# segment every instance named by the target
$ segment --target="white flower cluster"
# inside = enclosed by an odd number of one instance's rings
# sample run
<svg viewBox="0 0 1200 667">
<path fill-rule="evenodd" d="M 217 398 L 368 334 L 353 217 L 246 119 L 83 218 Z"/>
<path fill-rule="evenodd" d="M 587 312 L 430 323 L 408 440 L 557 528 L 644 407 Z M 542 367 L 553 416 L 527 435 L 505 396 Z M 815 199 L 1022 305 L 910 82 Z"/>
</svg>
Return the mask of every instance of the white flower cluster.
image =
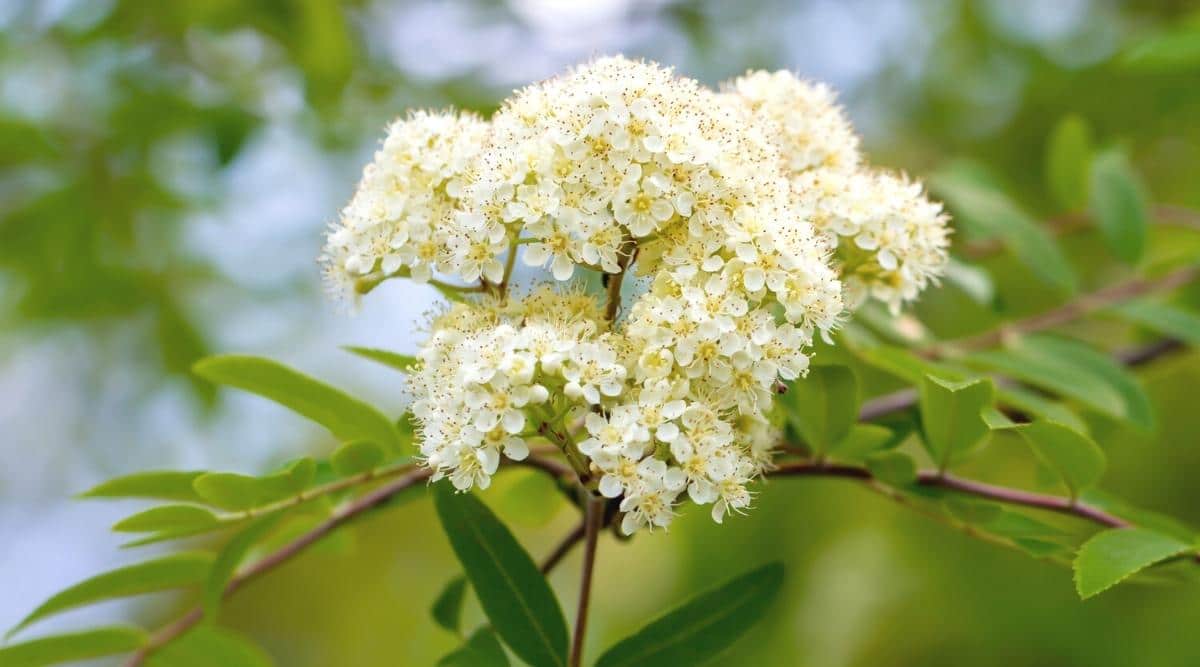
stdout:
<svg viewBox="0 0 1200 667">
<path fill-rule="evenodd" d="M 421 283 L 430 279 L 434 271 L 469 281 L 477 280 L 482 274 L 497 280 L 504 268 L 494 257 L 505 249 L 503 241 L 463 219 L 461 199 L 479 152 L 486 142 L 491 125 L 475 115 L 419 112 L 393 123 L 373 161 L 365 167 L 357 192 L 342 213 L 341 220 L 328 235 L 322 259 L 327 282 L 333 290 L 343 291 L 360 278 L 378 270 L 389 275 L 403 272 Z"/>
<path fill-rule="evenodd" d="M 727 87 L 726 101 L 746 113 L 748 119 L 774 129 L 771 135 L 783 155 L 791 185 L 794 205 L 820 232 L 835 253 L 839 274 L 845 287 L 847 307 L 855 308 L 870 296 L 888 304 L 895 313 L 905 301 L 910 301 L 943 271 L 948 258 L 948 226 L 941 205 L 926 199 L 921 186 L 902 176 L 864 168 L 857 137 L 828 86 L 803 81 L 786 71 L 771 73 L 757 71 L 732 81 Z"/>
<path fill-rule="evenodd" d="M 941 213 L 907 182 L 878 175 L 859 183 L 857 140 L 824 89 L 806 95 L 792 112 L 781 112 L 790 92 L 778 90 L 777 76 L 754 75 L 737 86 L 747 90 L 744 104 L 654 64 L 607 57 L 516 93 L 488 123 L 469 116 L 419 114 L 395 124 L 327 243 L 324 260 L 331 281 L 345 283 L 376 275 L 455 278 L 485 296 L 460 302 L 435 318 L 410 380 L 424 461 L 461 490 L 488 486 L 502 456 L 522 460 L 535 442 L 556 446 L 597 493 L 620 500 L 624 531 L 669 524 L 685 494 L 696 504 L 711 504 L 715 521 L 750 506 L 749 483 L 767 467 L 778 434 L 770 419 L 772 395 L 781 382 L 804 375 L 813 336 L 833 329 L 844 311 L 843 284 L 830 260 L 835 250 L 843 268 L 852 266 L 849 249 L 829 241 L 829 234 L 851 237 L 861 254 L 848 281 L 862 280 L 867 263 L 879 266 L 868 288 L 885 301 L 912 297 L 893 275 L 922 284 L 936 269 L 918 270 L 918 255 L 941 250 L 931 231 L 909 229 L 922 215 L 943 226 Z M 520 299 L 508 292 L 516 258 L 529 266 L 546 267 L 557 282 L 590 272 L 604 277 L 606 296 L 543 284 Z M 632 301 L 621 304 L 623 278 L 634 272 L 643 279 L 632 290 Z M 875 282 L 893 284 L 889 294 Z"/>
</svg>

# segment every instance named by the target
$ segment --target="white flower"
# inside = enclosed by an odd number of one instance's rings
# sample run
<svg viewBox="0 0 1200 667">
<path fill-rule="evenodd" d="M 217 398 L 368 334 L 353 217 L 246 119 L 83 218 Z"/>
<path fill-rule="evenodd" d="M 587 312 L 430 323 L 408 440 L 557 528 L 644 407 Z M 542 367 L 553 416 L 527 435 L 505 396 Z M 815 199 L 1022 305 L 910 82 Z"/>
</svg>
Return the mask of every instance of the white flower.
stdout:
<svg viewBox="0 0 1200 667">
<path fill-rule="evenodd" d="M 549 261 L 554 278 L 561 281 L 568 280 L 574 272 L 576 256 L 580 254 L 579 241 L 575 238 L 573 230 L 567 221 L 558 221 L 548 218 L 543 221 L 525 228 L 533 237 L 540 240 L 526 246 L 523 257 L 524 263 L 530 266 L 542 267 Z"/>
<path fill-rule="evenodd" d="M 578 443 L 579 451 L 593 457 L 602 449 L 609 451 L 620 451 L 634 457 L 641 457 L 649 440 L 649 432 L 640 422 L 639 409 L 633 405 L 620 405 L 613 408 L 607 417 L 596 413 L 589 413 L 585 419 L 585 426 L 590 437 Z"/>
<path fill-rule="evenodd" d="M 755 71 L 732 81 L 731 93 L 760 119 L 773 121 L 789 150 L 785 152 L 788 167 L 794 172 L 817 167 L 855 168 L 861 159 L 858 152 L 859 141 L 843 111 L 837 106 L 834 92 L 824 84 L 803 81 L 786 71 L 769 72 Z"/>
<path fill-rule="evenodd" d="M 582 397 L 591 405 L 598 405 L 603 397 L 616 397 L 623 391 L 626 368 L 618 362 L 615 350 L 609 345 L 602 342 L 580 344 L 573 349 L 564 362 L 561 373 L 567 381 L 563 392 L 568 396 L 574 398 Z"/>
<path fill-rule="evenodd" d="M 454 213 L 460 206 L 465 182 L 478 154 L 485 144 L 490 128 L 486 122 L 471 114 L 435 114 L 420 112 L 391 124 L 384 142 L 364 171 L 355 196 L 342 212 L 340 222 L 331 228 L 321 257 L 327 282 L 331 285 L 350 285 L 356 277 L 378 269 L 390 274 L 404 268 L 427 279 L 437 256 L 428 243 L 448 232 L 453 234 L 459 231 Z"/>
<path fill-rule="evenodd" d="M 616 193 L 613 205 L 613 212 L 616 220 L 627 227 L 634 237 L 643 237 L 651 234 L 674 215 L 674 208 L 666 196 L 664 177 L 660 174 L 654 172 L 643 175 L 641 166 L 631 165 Z"/>
<path fill-rule="evenodd" d="M 627 491 L 620 505 L 620 510 L 625 513 L 621 526 L 622 530 L 625 534 L 631 534 L 643 526 L 656 527 L 667 527 L 675 515 L 672 505 L 687 481 L 679 468 L 669 468 L 665 462 L 655 458 L 645 458 L 637 465 L 637 479 Z"/>
<path fill-rule="evenodd" d="M 696 444 L 684 437 L 675 438 L 669 449 L 688 481 L 688 493 L 692 500 L 699 504 L 707 504 L 715 501 L 718 497 L 718 483 L 731 475 L 735 467 L 735 453 L 711 440 Z"/>
</svg>

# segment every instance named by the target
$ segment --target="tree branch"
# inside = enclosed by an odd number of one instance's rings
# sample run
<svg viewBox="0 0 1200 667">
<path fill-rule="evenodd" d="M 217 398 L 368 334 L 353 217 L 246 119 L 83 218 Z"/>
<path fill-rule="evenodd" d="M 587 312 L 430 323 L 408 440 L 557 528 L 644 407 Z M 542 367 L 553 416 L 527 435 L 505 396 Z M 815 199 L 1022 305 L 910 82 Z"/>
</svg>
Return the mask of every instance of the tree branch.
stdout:
<svg viewBox="0 0 1200 667">
<path fill-rule="evenodd" d="M 591 585 L 593 577 L 598 535 L 604 521 L 606 500 L 588 492 L 585 520 L 585 542 L 584 560 L 581 570 L 581 581 L 578 608 L 573 636 L 569 663 L 570 667 L 580 667 L 582 663 L 583 646 L 587 625 Z"/>
<path fill-rule="evenodd" d="M 910 387 L 876 397 L 863 403 L 859 415 L 859 421 L 869 422 L 890 414 L 915 407 L 919 399 L 917 390 Z M 1185 344 L 1173 339 L 1164 339 L 1149 344 L 1118 351 L 1112 355 L 1115 361 L 1129 367 L 1136 367 L 1147 364 L 1171 353 L 1186 348 Z"/>
</svg>

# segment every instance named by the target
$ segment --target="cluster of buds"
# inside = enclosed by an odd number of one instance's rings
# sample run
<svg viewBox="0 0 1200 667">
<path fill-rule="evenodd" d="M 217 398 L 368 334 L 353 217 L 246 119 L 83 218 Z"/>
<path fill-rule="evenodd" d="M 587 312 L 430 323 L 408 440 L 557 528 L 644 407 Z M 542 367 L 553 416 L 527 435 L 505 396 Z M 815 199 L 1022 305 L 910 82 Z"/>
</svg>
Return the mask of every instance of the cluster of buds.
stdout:
<svg viewBox="0 0 1200 667">
<path fill-rule="evenodd" d="M 620 499 L 624 531 L 668 526 L 684 498 L 710 507 L 715 520 L 750 507 L 749 483 L 769 467 L 779 432 L 772 420 L 772 396 L 779 383 L 805 374 L 812 338 L 830 332 L 860 295 L 872 295 L 894 306 L 914 296 L 945 264 L 946 222 L 941 210 L 905 179 L 863 169 L 855 135 L 827 91 L 784 74 L 751 73 L 720 94 L 653 64 L 611 56 L 518 92 L 488 121 L 464 114 L 417 114 L 394 124 L 338 224 L 329 233 L 323 259 L 328 282 L 342 291 L 397 275 L 436 283 L 457 301 L 434 318 L 410 381 L 424 462 L 461 490 L 487 486 L 502 457 L 520 460 L 538 443 L 559 448 L 599 495 Z M 523 291 L 510 286 L 516 261 L 547 269 L 547 280 Z M 587 291 L 588 275 L 599 276 L 604 289 Z"/>
</svg>

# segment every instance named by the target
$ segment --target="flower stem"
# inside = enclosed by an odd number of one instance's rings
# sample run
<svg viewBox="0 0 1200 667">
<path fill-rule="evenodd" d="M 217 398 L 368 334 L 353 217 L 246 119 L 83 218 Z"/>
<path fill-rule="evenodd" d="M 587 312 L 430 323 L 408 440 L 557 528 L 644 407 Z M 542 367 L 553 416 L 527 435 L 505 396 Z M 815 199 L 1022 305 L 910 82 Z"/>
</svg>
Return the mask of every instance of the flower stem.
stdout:
<svg viewBox="0 0 1200 667">
<path fill-rule="evenodd" d="M 605 499 L 589 493 L 586 505 L 584 561 L 582 567 L 578 609 L 572 642 L 569 664 L 570 667 L 581 667 L 583 647 L 587 624 L 591 590 L 599 531 L 602 527 L 605 510 Z"/>
<path fill-rule="evenodd" d="M 614 274 L 606 274 L 607 300 L 605 316 L 610 323 L 615 321 L 621 305 L 621 290 L 624 277 L 631 265 L 636 261 L 638 246 L 634 244 L 620 262 L 621 271 Z"/>
</svg>

